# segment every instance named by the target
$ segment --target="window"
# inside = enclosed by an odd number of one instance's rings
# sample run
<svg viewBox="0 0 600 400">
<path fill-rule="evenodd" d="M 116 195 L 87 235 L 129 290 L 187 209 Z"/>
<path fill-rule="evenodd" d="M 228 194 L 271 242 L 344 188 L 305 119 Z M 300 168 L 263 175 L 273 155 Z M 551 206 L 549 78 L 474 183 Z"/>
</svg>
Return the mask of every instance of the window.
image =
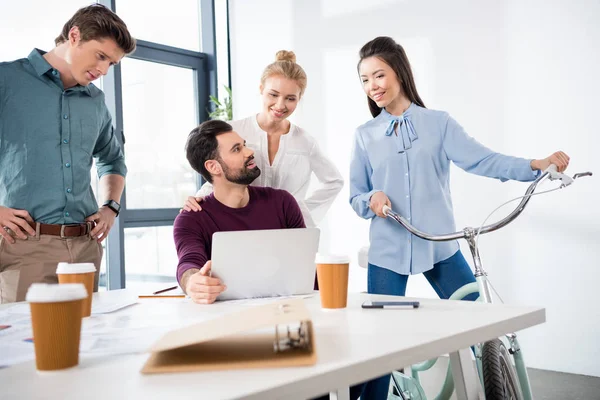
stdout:
<svg viewBox="0 0 600 400">
<path fill-rule="evenodd" d="M 92 1 L 86 0 L 62 0 L 58 2 L 50 2 L 38 0 L 30 0 L 26 1 L 0 1 L 0 16 L 2 16 L 2 23 L 0 23 L 0 37 L 3 38 L 0 48 L 0 62 L 14 60 L 27 57 L 33 48 L 48 51 L 54 48 L 54 40 L 60 33 L 63 26 L 79 8 L 89 5 Z"/>
<path fill-rule="evenodd" d="M 176 281 L 177 256 L 173 240 L 173 226 L 156 227 L 127 228 L 124 235 L 125 245 L 126 284 L 127 288 L 143 287 L 146 282 L 172 282 Z"/>
<path fill-rule="evenodd" d="M 201 35 L 194 35 L 202 46 L 180 40 L 190 28 L 175 24 L 177 42 L 169 42 L 163 34 L 167 29 L 160 30 L 162 36 L 151 38 L 159 43 L 147 41 L 142 27 L 136 32 L 136 20 L 150 14 L 146 8 L 134 17 L 126 9 L 132 5 L 122 0 L 112 0 L 116 5 L 117 12 L 125 21 L 134 35 L 139 38 L 136 51 L 121 62 L 104 81 L 107 103 L 115 116 L 117 134 L 123 138 L 128 173 L 120 217 L 108 238 L 107 255 L 108 262 L 107 275 L 100 281 L 107 281 L 107 288 L 139 287 L 147 282 L 174 282 L 177 260 L 172 234 L 173 222 L 186 198 L 196 192 L 201 178 L 189 165 L 184 150 L 188 134 L 200 122 L 207 118 L 209 94 L 216 94 L 216 71 L 214 67 L 215 40 L 213 0 L 197 0 L 201 13 L 196 12 L 191 8 L 179 9 L 179 13 L 187 13 L 195 16 L 189 24 L 202 31 Z M 153 16 L 143 22 L 149 27 L 160 23 L 149 23 Z M 189 50 L 201 47 L 209 54 Z M 187 1 L 176 4 L 180 6 L 192 4 Z M 168 27 L 171 21 L 167 18 L 163 28 Z"/>
<path fill-rule="evenodd" d="M 127 179 L 127 209 L 172 208 L 180 208 L 187 197 L 196 193 L 196 173 L 190 166 L 185 156 L 184 148 L 188 134 L 197 124 L 197 111 L 195 97 L 194 72 L 189 69 L 133 59 L 126 59 L 122 61 L 123 117 L 126 136 L 125 151 L 127 155 L 128 174 Z"/>
<path fill-rule="evenodd" d="M 200 52 L 201 35 L 199 20 L 200 19 L 199 0 L 180 0 L 168 2 L 150 2 L 143 0 L 117 0 L 117 13 L 124 20 L 135 37 L 142 40 Z"/>
</svg>

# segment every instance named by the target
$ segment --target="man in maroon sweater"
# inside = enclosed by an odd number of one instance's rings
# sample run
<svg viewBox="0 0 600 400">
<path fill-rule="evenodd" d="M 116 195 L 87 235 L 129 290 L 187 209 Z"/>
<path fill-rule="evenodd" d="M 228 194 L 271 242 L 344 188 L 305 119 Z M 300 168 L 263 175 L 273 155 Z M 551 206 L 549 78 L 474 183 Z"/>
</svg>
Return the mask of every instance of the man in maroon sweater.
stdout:
<svg viewBox="0 0 600 400">
<path fill-rule="evenodd" d="M 305 224 L 299 207 L 293 196 L 286 191 L 265 187 L 247 186 L 259 176 L 261 172 L 254 162 L 253 151 L 245 146 L 245 142 L 226 122 L 215 120 L 202 123 L 190 133 L 186 146 L 186 154 L 191 166 L 213 185 L 213 193 L 203 199 L 202 212 L 181 212 L 174 222 L 174 238 L 179 260 L 177 271 L 177 278 L 182 289 L 197 303 L 209 304 L 214 302 L 218 295 L 227 288 L 220 280 L 210 276 L 212 237 L 213 233 L 220 231 L 231 231 L 294 228 L 305 228 Z"/>
<path fill-rule="evenodd" d="M 201 212 L 182 212 L 176 219 L 174 225 L 174 238 L 179 260 L 177 275 L 180 286 L 196 303 L 208 304 L 213 303 L 219 294 L 227 288 L 219 279 L 210 277 L 212 236 L 213 232 L 226 231 L 294 228 L 306 228 L 299 206 L 292 195 L 285 191 L 266 187 L 247 186 L 260 175 L 260 171 L 253 161 L 253 151 L 245 146 L 245 141 L 225 122 L 216 120 L 204 122 L 190 133 L 186 146 L 187 158 L 193 168 L 207 180 L 213 184 L 213 193 L 203 199 Z M 350 387 L 350 399 L 358 399 L 363 387 L 363 383 Z M 330 395 L 324 395 L 317 400 L 327 399 Z"/>
</svg>

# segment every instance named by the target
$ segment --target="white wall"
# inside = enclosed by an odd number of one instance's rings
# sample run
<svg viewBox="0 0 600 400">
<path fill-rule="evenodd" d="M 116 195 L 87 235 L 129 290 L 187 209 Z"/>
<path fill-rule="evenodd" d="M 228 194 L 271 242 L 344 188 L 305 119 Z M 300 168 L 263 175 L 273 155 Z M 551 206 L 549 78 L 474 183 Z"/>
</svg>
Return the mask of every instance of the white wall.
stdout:
<svg viewBox="0 0 600 400">
<path fill-rule="evenodd" d="M 370 118 L 356 71 L 358 48 L 377 35 L 390 35 L 405 47 L 413 66 L 420 94 L 429 108 L 449 111 L 475 138 L 500 152 L 539 159 L 560 148 L 572 156 L 570 171 L 597 169 L 592 157 L 600 143 L 595 117 L 599 104 L 600 82 L 598 78 L 600 31 L 600 1 L 481 1 L 301 0 L 230 0 L 232 76 L 235 118 L 240 118 L 259 111 L 258 87 L 260 74 L 279 49 L 293 49 L 309 77 L 306 95 L 292 119 L 315 135 L 347 179 L 352 135 L 356 127 Z M 522 344 L 528 364 L 533 367 L 600 376 L 600 363 L 591 355 L 600 351 L 600 301 L 596 299 L 600 280 L 600 219 L 598 178 L 594 176 L 566 190 L 533 199 L 526 213 L 514 224 L 481 240 L 482 257 L 493 283 L 507 303 L 539 305 L 547 308 L 547 323 L 521 332 Z M 502 183 L 453 170 L 452 189 L 458 226 L 476 225 L 500 203 L 522 193 L 527 185 L 514 182 Z M 357 218 L 349 206 L 347 185 L 322 226 L 322 248 L 355 256 L 357 249 L 368 241 L 368 223 Z M 419 276 L 410 279 L 409 296 L 436 296 L 423 278 Z M 366 290 L 366 272 L 352 264 L 351 290 Z"/>
</svg>

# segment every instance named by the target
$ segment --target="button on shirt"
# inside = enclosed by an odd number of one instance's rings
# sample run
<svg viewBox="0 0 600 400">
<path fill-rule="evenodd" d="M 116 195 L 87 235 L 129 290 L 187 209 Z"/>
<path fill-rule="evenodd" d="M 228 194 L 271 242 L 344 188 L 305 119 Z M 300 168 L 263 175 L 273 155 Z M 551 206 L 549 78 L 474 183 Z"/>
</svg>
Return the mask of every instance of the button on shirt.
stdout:
<svg viewBox="0 0 600 400">
<path fill-rule="evenodd" d="M 415 237 L 394 221 L 378 217 L 369 208 L 370 197 L 377 191 L 383 191 L 389 198 L 394 210 L 409 220 L 416 228 L 427 233 L 440 234 L 456 231 L 449 185 L 450 160 L 469 173 L 505 180 L 532 181 L 538 176 L 538 172 L 532 171 L 529 160 L 495 153 L 467 135 L 463 128 L 445 112 L 431 110 L 412 104 L 402 116 L 393 116 L 384 109 L 380 115 L 358 128 L 355 134 L 350 170 L 350 204 L 360 217 L 371 220 L 370 229 L 370 246 L 368 258 L 370 263 L 403 275 L 418 274 L 433 268 L 433 264 L 447 259 L 460 249 L 457 241 L 435 243 Z"/>
<path fill-rule="evenodd" d="M 59 73 L 43 57 L 44 52 L 34 49 L 27 58 L 11 62 L 0 63 L 0 206 L 27 210 L 35 221 L 56 224 L 80 223 L 97 211 L 98 206 L 90 185 L 91 178 L 90 173 L 93 156 L 97 159 L 97 172 L 99 177 L 109 174 L 126 175 L 126 169 L 122 149 L 113 130 L 111 116 L 104 102 L 104 94 L 92 84 L 64 89 Z"/>
</svg>

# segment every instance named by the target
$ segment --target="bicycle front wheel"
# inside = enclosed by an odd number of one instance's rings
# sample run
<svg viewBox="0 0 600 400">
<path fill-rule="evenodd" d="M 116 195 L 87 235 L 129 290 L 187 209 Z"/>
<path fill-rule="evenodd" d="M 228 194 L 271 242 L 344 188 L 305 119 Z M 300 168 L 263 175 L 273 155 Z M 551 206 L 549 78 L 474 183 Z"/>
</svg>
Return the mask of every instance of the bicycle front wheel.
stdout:
<svg viewBox="0 0 600 400">
<path fill-rule="evenodd" d="M 511 361 L 509 353 L 503 342 L 499 339 L 495 339 L 484 343 L 482 351 L 482 365 L 485 396 L 487 400 L 522 400 L 523 398 L 520 388 L 515 368 Z"/>
</svg>

